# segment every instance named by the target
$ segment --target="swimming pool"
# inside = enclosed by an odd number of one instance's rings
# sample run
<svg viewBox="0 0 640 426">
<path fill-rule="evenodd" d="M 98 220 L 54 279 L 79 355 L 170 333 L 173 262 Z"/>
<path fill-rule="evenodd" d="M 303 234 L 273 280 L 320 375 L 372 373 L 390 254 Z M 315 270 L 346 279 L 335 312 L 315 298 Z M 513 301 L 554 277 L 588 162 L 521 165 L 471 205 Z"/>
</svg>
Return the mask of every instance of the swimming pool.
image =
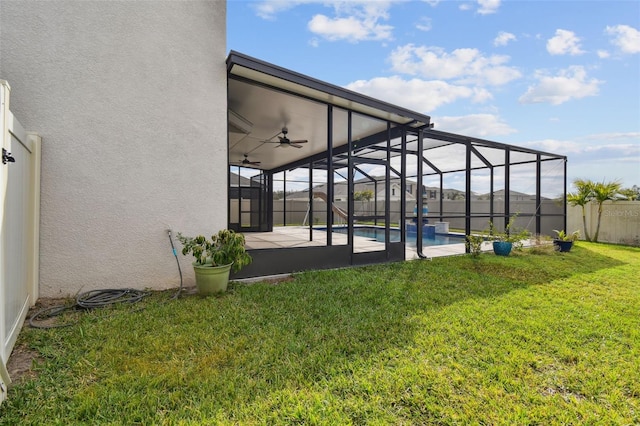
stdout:
<svg viewBox="0 0 640 426">
<path fill-rule="evenodd" d="M 430 246 L 454 244 L 460 244 L 465 242 L 465 238 L 463 235 L 447 234 L 435 234 L 435 238 L 429 238 L 425 235 L 423 235 L 423 246 Z M 385 242 L 385 229 L 371 226 L 356 226 L 354 229 L 354 236 L 365 237 L 380 242 Z M 390 229 L 390 242 L 399 242 L 401 234 L 399 229 Z M 407 233 L 407 237 L 406 240 L 408 245 L 416 246 L 416 235 L 414 231 L 413 233 Z M 333 232 L 344 234 L 347 234 L 348 230 L 346 227 L 334 227 Z"/>
</svg>

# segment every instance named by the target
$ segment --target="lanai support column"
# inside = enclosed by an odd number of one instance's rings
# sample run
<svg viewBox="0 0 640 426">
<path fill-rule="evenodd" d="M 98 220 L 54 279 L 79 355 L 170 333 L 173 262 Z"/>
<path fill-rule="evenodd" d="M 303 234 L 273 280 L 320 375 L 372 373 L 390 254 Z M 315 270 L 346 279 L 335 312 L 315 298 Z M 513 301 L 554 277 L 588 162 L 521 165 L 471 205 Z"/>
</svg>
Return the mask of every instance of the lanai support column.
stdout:
<svg viewBox="0 0 640 426">
<path fill-rule="evenodd" d="M 386 183 L 385 194 L 385 250 L 387 258 L 389 258 L 390 244 L 390 229 L 391 189 L 390 175 L 391 171 L 391 162 L 390 164 L 391 156 L 390 148 L 391 138 L 391 126 L 389 122 L 387 122 L 387 134 L 385 176 Z"/>
<path fill-rule="evenodd" d="M 510 219 L 510 149 L 507 147 L 505 147 L 505 189 L 504 204 L 505 202 L 504 209 L 504 225 L 506 229 L 506 227 Z"/>
<path fill-rule="evenodd" d="M 418 129 L 417 150 L 417 173 L 418 177 L 417 182 L 418 186 L 416 200 L 417 209 L 416 214 L 416 249 L 417 253 L 420 258 L 426 258 L 422 251 L 423 251 L 423 176 L 423 156 L 424 134 L 423 129 Z"/>
<path fill-rule="evenodd" d="M 406 144 L 407 140 L 406 133 L 406 128 L 403 127 L 402 131 L 401 140 L 401 202 L 400 223 L 399 223 L 401 235 L 401 242 L 406 246 L 406 189 L 407 167 L 407 158 L 406 160 L 407 149 Z"/>
<path fill-rule="evenodd" d="M 541 155 L 537 153 L 536 158 L 536 208 L 535 212 L 536 222 L 535 220 L 536 226 L 535 233 L 540 235 L 541 231 Z"/>
<path fill-rule="evenodd" d="M 327 166 L 327 208 L 326 212 L 327 224 L 327 246 L 332 246 L 332 234 L 333 216 L 332 205 L 334 196 L 334 192 L 333 185 L 334 187 L 333 152 L 333 107 L 329 104 L 328 106 L 327 136 L 327 150 L 326 154 Z"/>
<path fill-rule="evenodd" d="M 313 161 L 310 161 L 309 166 L 309 174 L 308 178 L 309 182 L 308 186 L 309 194 L 309 207 L 308 211 L 309 229 L 309 241 L 313 241 L 313 216 L 314 212 L 313 203 L 314 199 L 313 188 Z"/>
<path fill-rule="evenodd" d="M 439 174 L 440 194 L 439 204 L 440 216 L 439 218 L 440 222 L 444 222 L 443 211 L 444 204 L 443 200 L 444 196 L 443 191 L 444 183 L 443 174 L 441 171 Z"/>
<path fill-rule="evenodd" d="M 465 235 L 471 235 L 471 141 L 467 141 L 465 144 L 466 149 L 466 153 L 465 190 Z M 465 252 L 469 253 L 469 246 L 465 243 Z"/>
<path fill-rule="evenodd" d="M 286 186 L 286 171 L 283 171 L 283 226 L 287 227 L 286 211 L 287 213 L 286 204 L 287 193 Z"/>
<path fill-rule="evenodd" d="M 489 197 L 490 202 L 489 213 L 489 218 L 492 223 L 494 222 L 494 200 L 495 202 L 494 192 L 495 188 L 494 187 L 494 178 L 495 174 L 494 171 L 494 167 L 490 167 L 490 193 Z"/>
<path fill-rule="evenodd" d="M 354 179 L 353 174 L 354 174 L 352 134 L 352 112 L 348 110 L 347 121 L 347 142 L 348 146 L 347 159 L 347 164 L 348 168 L 347 173 L 347 199 L 348 203 L 347 220 L 347 243 L 351 248 L 351 264 L 353 264 L 354 240 L 353 230 L 354 212 Z"/>
<path fill-rule="evenodd" d="M 563 229 L 567 231 L 567 215 L 568 211 L 567 202 L 567 159 L 565 156 L 564 163 L 564 185 L 563 210 L 564 214 L 563 223 Z"/>
</svg>

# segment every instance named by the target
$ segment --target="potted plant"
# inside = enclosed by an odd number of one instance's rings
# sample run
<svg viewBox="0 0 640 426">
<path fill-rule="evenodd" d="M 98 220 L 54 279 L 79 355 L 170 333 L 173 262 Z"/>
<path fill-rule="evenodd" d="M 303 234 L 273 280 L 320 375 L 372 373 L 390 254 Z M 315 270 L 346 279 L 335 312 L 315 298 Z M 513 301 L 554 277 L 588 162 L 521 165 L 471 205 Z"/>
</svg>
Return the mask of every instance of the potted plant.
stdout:
<svg viewBox="0 0 640 426">
<path fill-rule="evenodd" d="M 578 230 L 577 230 L 570 234 L 566 234 L 564 230 L 554 230 L 557 236 L 553 239 L 553 243 L 556 247 L 558 251 L 563 252 L 568 252 L 571 250 L 574 241 L 578 240 L 580 234 Z"/>
<path fill-rule="evenodd" d="M 497 231 L 493 223 L 494 222 L 489 222 L 489 237 L 493 242 L 493 250 L 496 255 L 504 256 L 508 256 L 513 248 L 521 249 L 523 245 L 523 241 L 530 237 L 529 231 L 525 229 L 517 230 L 513 225 L 517 216 L 518 215 L 513 215 L 505 227 L 504 231 L 502 232 Z"/>
<path fill-rule="evenodd" d="M 235 272 L 252 262 L 252 257 L 246 252 L 244 235 L 224 228 L 208 239 L 201 235 L 194 237 L 185 237 L 179 232 L 176 237 L 183 244 L 182 255 L 192 254 L 195 259 L 193 264 L 198 292 L 203 295 L 213 294 L 226 291 L 231 269 Z"/>
</svg>

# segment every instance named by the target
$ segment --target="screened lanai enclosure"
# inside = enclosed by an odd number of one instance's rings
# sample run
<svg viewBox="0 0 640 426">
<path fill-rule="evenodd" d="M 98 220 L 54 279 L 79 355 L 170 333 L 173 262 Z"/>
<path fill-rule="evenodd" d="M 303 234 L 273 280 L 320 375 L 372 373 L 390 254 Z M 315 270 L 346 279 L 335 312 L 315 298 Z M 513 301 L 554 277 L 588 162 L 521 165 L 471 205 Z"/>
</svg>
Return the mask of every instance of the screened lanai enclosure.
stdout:
<svg viewBox="0 0 640 426">
<path fill-rule="evenodd" d="M 464 248 L 464 236 L 484 231 L 491 221 L 499 231 L 515 216 L 514 226 L 527 229 L 534 234 L 551 235 L 554 229 L 564 229 L 566 218 L 566 156 L 435 130 L 429 116 L 365 96 L 232 51 L 227 60 L 228 77 L 229 139 L 229 228 L 245 234 L 253 263 L 236 274 L 235 278 L 271 275 L 298 271 L 404 260 L 413 257 L 424 257 L 427 246 L 449 244 Z"/>
</svg>

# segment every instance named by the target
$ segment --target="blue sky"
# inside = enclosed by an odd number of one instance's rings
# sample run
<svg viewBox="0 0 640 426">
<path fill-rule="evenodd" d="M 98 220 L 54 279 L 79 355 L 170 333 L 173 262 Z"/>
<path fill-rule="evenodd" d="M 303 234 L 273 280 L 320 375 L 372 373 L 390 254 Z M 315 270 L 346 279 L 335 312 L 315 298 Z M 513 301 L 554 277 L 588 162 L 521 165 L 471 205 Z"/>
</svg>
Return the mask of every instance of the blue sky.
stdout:
<svg viewBox="0 0 640 426">
<path fill-rule="evenodd" d="M 568 179 L 583 178 L 599 181 L 620 180 L 625 188 L 640 184 L 640 1 L 511 1 L 489 0 L 467 1 L 357 1 L 271 0 L 259 1 L 229 0 L 227 6 L 227 49 L 238 51 L 312 77 L 430 115 L 437 129 L 568 155 Z"/>
</svg>

